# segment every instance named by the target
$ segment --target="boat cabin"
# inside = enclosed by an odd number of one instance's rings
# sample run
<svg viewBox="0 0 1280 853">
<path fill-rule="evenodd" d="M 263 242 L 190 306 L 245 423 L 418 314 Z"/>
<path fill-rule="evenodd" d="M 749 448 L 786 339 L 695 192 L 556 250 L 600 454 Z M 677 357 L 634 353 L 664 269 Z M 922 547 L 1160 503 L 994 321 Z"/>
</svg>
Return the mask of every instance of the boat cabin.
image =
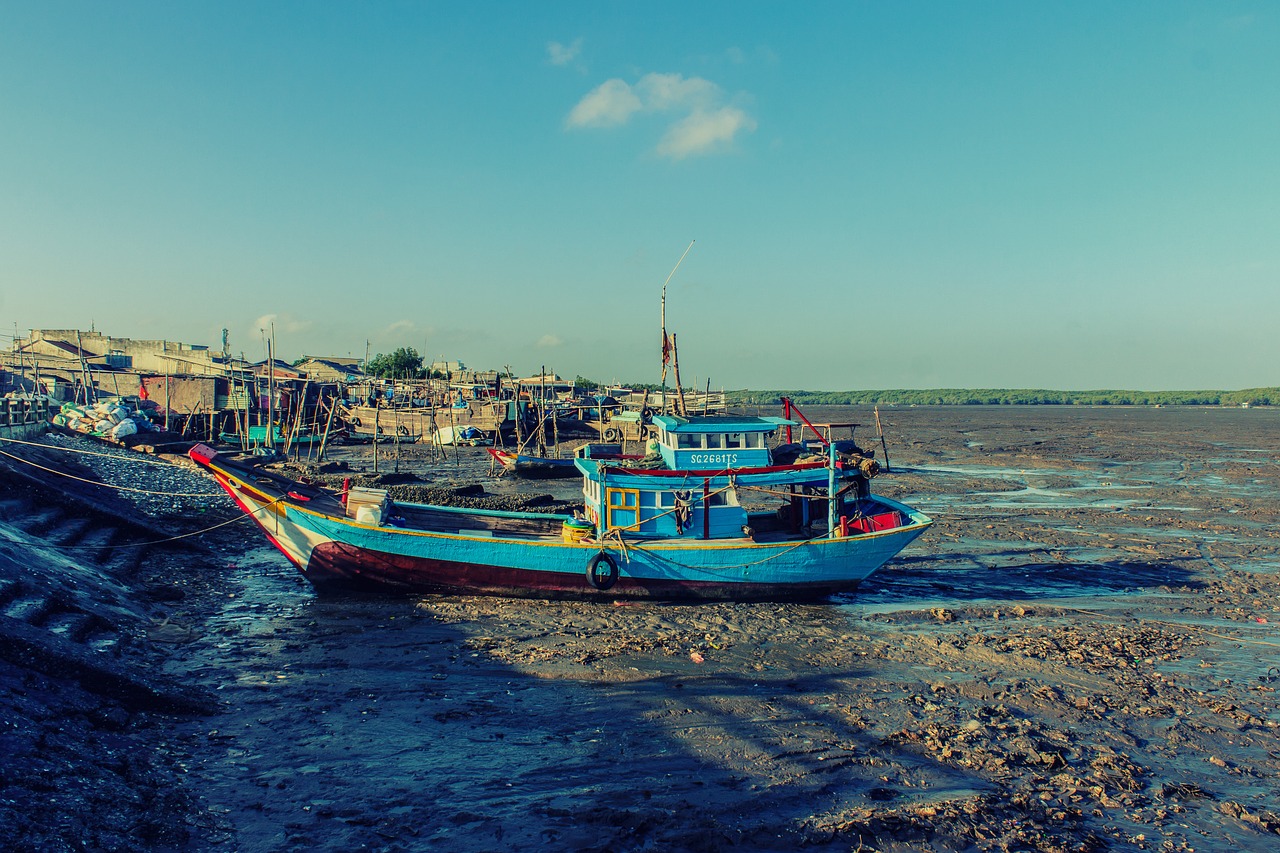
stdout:
<svg viewBox="0 0 1280 853">
<path fill-rule="evenodd" d="M 667 415 L 655 415 L 652 420 L 657 436 L 658 448 L 667 467 L 673 470 L 696 470 L 701 471 L 764 467 L 771 465 L 768 440 L 780 427 L 800 424 L 780 418 L 760 417 L 726 418 L 722 417 L 689 418 Z"/>
<path fill-rule="evenodd" d="M 768 440 L 780 427 L 798 424 L 779 418 L 733 417 L 685 418 L 658 414 L 651 419 L 655 434 L 645 458 L 630 468 L 600 460 L 593 453 L 579 454 L 576 463 L 584 478 L 584 502 L 590 520 L 604 532 L 613 530 L 642 537 L 692 537 L 706 539 L 740 538 L 748 534 L 749 515 L 738 499 L 738 488 L 746 479 L 761 478 L 761 485 L 774 480 L 798 486 L 806 484 L 826 486 L 828 475 L 821 465 L 800 470 L 772 467 Z"/>
</svg>

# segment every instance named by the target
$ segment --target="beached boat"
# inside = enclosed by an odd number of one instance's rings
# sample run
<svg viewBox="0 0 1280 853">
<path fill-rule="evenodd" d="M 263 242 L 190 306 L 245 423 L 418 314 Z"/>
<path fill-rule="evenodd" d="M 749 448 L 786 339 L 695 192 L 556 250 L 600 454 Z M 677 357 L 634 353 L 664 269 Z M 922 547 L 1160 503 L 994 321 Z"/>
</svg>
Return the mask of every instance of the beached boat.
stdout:
<svg viewBox="0 0 1280 853">
<path fill-rule="evenodd" d="M 376 427 L 379 433 L 394 433 L 403 436 L 431 436 L 439 429 L 472 427 L 490 435 L 496 430 L 507 432 L 513 431 L 516 405 L 513 401 L 485 400 L 472 400 L 446 406 L 397 405 L 393 407 L 384 407 L 355 404 L 344 407 L 338 414 L 354 434 L 372 435 Z"/>
<path fill-rule="evenodd" d="M 548 479 L 571 478 L 580 476 L 572 458 L 555 458 L 521 453 L 500 448 L 489 447 L 488 452 L 505 472 L 530 479 Z"/>
<path fill-rule="evenodd" d="M 200 444 L 189 451 L 317 589 L 363 589 L 553 597 L 764 600 L 815 599 L 850 590 L 930 527 L 931 519 L 906 505 L 869 493 L 869 477 L 875 473 L 874 459 L 839 454 L 829 444 L 825 454 L 802 456 L 788 464 L 774 464 L 766 439 L 788 421 L 775 418 L 682 418 L 657 416 L 657 452 L 645 461 L 592 458 L 587 452 L 574 461 L 583 478 L 584 516 L 484 510 L 393 502 L 383 490 L 353 489 L 343 495 L 290 480 Z M 751 513 L 739 501 L 750 496 L 779 505 Z"/>
<path fill-rule="evenodd" d="M 630 459 L 639 461 L 642 456 L 623 456 L 621 444 L 606 444 L 595 443 L 581 445 L 575 450 L 572 458 L 558 458 L 498 448 L 488 448 L 488 452 L 502 468 L 504 472 L 531 479 L 573 478 L 582 476 L 574 463 L 574 458 L 586 458 L 618 460 Z"/>
<path fill-rule="evenodd" d="M 438 446 L 490 446 L 492 442 L 487 435 L 474 426 L 451 426 L 438 429 L 431 437 L 432 443 Z"/>
<path fill-rule="evenodd" d="M 244 442 L 244 435 L 239 432 L 219 432 L 219 441 L 236 446 L 266 446 L 268 439 L 268 427 L 264 425 L 253 425 L 248 428 L 248 442 Z M 287 445 L 297 445 L 320 444 L 323 439 L 323 435 L 306 432 L 300 432 L 289 438 L 277 425 L 272 431 L 272 442 L 275 447 L 283 448 Z"/>
</svg>

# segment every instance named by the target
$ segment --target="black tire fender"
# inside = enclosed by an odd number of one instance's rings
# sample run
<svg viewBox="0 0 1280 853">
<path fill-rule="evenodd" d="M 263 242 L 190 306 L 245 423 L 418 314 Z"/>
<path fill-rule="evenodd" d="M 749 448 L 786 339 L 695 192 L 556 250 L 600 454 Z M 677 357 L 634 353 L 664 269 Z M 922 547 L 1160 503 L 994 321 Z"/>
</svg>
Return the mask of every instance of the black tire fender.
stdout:
<svg viewBox="0 0 1280 853">
<path fill-rule="evenodd" d="M 616 442 L 620 440 L 622 434 L 620 430 L 613 427 L 609 427 L 604 431 L 603 438 L 608 442 Z"/>
<path fill-rule="evenodd" d="M 362 423 L 359 417 L 354 417 L 354 416 L 349 419 L 350 424 L 355 427 L 361 427 Z"/>
<path fill-rule="evenodd" d="M 409 436 L 409 431 L 408 427 L 404 425 L 400 425 L 397 429 L 398 435 L 405 437 Z"/>
<path fill-rule="evenodd" d="M 616 562 L 606 551 L 600 551 L 591 558 L 587 565 L 586 572 L 588 583 L 596 590 L 605 591 L 613 587 L 619 577 L 619 572 Z"/>
</svg>

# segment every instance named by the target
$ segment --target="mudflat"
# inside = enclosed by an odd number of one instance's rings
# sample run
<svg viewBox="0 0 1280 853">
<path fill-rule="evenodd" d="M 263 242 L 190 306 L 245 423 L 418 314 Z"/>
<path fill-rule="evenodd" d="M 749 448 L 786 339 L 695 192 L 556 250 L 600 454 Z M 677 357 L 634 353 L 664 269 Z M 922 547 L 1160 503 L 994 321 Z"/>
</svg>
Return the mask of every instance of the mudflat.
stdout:
<svg viewBox="0 0 1280 853">
<path fill-rule="evenodd" d="M 471 597 L 319 597 L 195 470 L 170 464 L 165 489 L 145 489 L 156 475 L 111 458 L 77 457 L 78 477 L 122 482 L 167 496 L 43 486 L 57 478 L 9 459 L 0 553 L 5 649 L 0 656 L 0 825 L 19 846 L 52 849 L 682 850 L 1276 850 L 1280 832 L 1280 412 L 1261 409 L 1014 407 L 882 408 L 889 468 L 872 489 L 933 514 L 937 525 L 854 593 L 822 604 L 619 605 Z M 572 500 L 578 485 L 489 478 L 485 451 L 466 447 L 444 457 L 411 445 L 378 461 L 440 489 L 482 484 L 488 495 Z M 858 442 L 885 461 L 870 408 L 806 410 L 812 421 L 859 421 Z M 84 443 L 50 437 L 31 453 L 47 468 Z M 343 451 L 350 470 L 372 467 L 368 447 Z"/>
</svg>

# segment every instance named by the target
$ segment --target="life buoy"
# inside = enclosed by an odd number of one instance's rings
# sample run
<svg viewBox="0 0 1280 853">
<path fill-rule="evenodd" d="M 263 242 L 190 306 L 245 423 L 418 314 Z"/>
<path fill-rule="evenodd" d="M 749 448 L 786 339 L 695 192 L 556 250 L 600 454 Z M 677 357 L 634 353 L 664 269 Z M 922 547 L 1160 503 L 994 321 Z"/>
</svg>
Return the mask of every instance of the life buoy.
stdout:
<svg viewBox="0 0 1280 853">
<path fill-rule="evenodd" d="M 601 591 L 609 590 L 617 581 L 619 574 L 618 566 L 607 552 L 601 551 L 592 557 L 587 566 L 586 573 L 589 584 L 594 588 Z"/>
<path fill-rule="evenodd" d="M 605 430 L 603 436 L 607 442 L 618 442 L 621 438 L 621 431 L 617 428 L 610 427 Z"/>
</svg>

